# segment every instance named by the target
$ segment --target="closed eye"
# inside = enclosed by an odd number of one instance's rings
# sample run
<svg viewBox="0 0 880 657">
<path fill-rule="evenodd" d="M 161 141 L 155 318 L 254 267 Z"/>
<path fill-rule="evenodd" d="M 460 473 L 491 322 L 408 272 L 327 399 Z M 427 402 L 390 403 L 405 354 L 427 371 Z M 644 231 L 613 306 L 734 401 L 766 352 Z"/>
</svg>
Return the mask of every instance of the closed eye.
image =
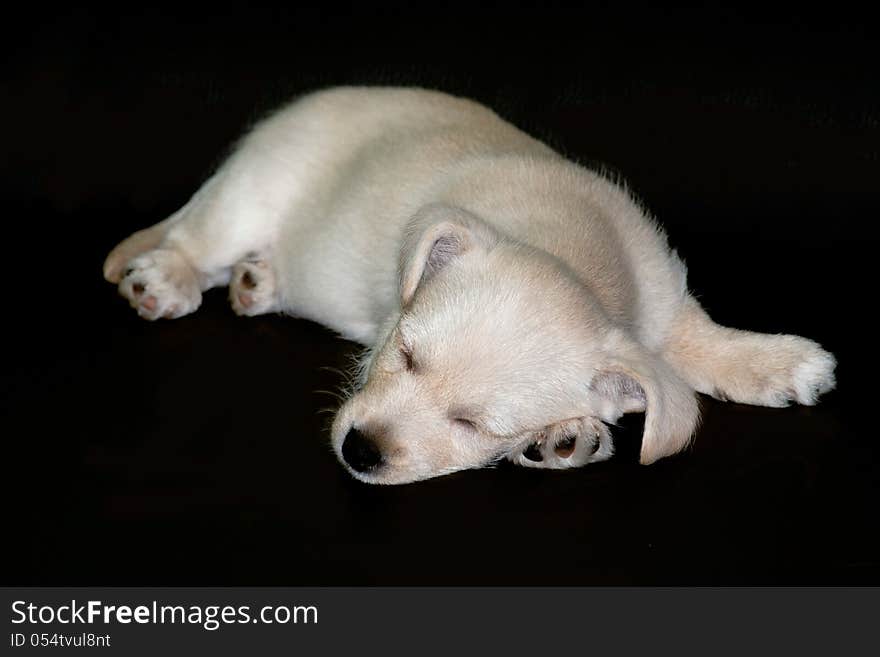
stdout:
<svg viewBox="0 0 880 657">
<path fill-rule="evenodd" d="M 400 351 L 406 370 L 410 372 L 414 372 L 416 368 L 415 362 L 412 354 L 411 350 L 406 347 L 401 347 Z"/>
<path fill-rule="evenodd" d="M 471 431 L 477 431 L 477 426 L 471 419 L 457 417 L 453 418 L 453 422 L 457 425 L 467 429 Z"/>
</svg>

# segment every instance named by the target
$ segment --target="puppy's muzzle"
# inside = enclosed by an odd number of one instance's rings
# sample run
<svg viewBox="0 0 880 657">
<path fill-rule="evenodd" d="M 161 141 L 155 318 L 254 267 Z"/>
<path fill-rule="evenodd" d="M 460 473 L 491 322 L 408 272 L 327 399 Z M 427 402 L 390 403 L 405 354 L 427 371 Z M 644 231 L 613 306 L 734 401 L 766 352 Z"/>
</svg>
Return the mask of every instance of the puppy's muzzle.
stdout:
<svg viewBox="0 0 880 657">
<path fill-rule="evenodd" d="M 343 442 L 341 452 L 344 460 L 355 472 L 364 473 L 374 470 L 381 466 L 384 460 L 381 452 L 377 445 L 371 438 L 355 428 L 350 429 Z"/>
</svg>

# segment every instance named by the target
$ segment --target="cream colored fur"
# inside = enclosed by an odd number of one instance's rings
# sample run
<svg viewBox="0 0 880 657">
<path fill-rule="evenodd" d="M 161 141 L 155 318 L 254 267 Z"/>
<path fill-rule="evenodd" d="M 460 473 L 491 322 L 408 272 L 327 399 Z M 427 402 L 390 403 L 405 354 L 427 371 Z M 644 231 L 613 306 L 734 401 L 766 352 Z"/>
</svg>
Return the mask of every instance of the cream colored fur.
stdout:
<svg viewBox="0 0 880 657">
<path fill-rule="evenodd" d="M 834 358 L 809 339 L 737 331 L 714 324 L 687 291 L 685 267 L 667 245 L 665 236 L 623 189 L 594 172 L 570 162 L 474 102 L 419 89 L 337 88 L 306 96 L 262 122 L 181 210 L 165 221 L 124 241 L 107 257 L 104 272 L 144 319 L 180 317 L 198 308 L 204 289 L 229 284 L 232 308 L 245 316 L 277 311 L 311 319 L 369 347 L 358 388 L 340 408 L 332 427 L 332 443 L 343 464 L 342 445 L 354 428 L 382 454 L 380 465 L 351 474 L 372 483 L 401 483 L 485 465 L 503 457 L 533 467 L 570 467 L 608 458 L 614 451 L 606 425 L 627 412 L 646 412 L 641 461 L 647 464 L 685 448 L 699 421 L 695 391 L 738 402 L 763 405 L 810 404 L 834 386 Z"/>
</svg>

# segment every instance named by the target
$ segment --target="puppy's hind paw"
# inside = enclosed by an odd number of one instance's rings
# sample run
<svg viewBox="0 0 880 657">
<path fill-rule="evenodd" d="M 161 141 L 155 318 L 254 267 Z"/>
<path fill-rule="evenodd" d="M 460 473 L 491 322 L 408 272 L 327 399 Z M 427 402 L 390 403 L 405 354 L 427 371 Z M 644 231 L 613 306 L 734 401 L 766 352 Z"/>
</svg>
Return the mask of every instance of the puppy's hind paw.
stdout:
<svg viewBox="0 0 880 657">
<path fill-rule="evenodd" d="M 276 311 L 280 308 L 277 299 L 275 277 L 273 270 L 265 260 L 254 258 L 240 261 L 233 268 L 229 286 L 229 297 L 232 308 L 237 315 L 254 316 Z"/>
<path fill-rule="evenodd" d="M 202 297 L 198 276 L 182 256 L 175 251 L 168 249 L 156 249 L 135 257 L 125 266 L 118 288 L 120 294 L 125 297 L 142 318 L 152 321 L 161 318 L 177 318 L 195 311 L 200 305 Z"/>
</svg>

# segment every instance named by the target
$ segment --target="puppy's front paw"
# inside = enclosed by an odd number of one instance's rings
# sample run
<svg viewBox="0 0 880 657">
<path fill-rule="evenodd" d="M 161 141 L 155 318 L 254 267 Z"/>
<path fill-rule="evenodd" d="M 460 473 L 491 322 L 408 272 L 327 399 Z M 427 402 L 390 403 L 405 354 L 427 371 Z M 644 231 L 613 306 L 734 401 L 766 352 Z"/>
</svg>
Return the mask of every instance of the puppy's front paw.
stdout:
<svg viewBox="0 0 880 657">
<path fill-rule="evenodd" d="M 513 453 L 507 457 L 515 463 L 528 467 L 554 469 L 563 469 L 581 466 L 591 462 L 606 460 L 613 454 L 613 444 L 607 427 L 599 420 L 592 418 L 577 418 L 556 424 L 539 433 Z"/>
<path fill-rule="evenodd" d="M 836 360 L 832 354 L 823 350 L 816 343 L 811 343 L 811 348 L 806 356 L 794 369 L 792 379 L 794 398 L 799 404 L 812 405 L 816 403 L 819 396 L 833 389 L 836 384 L 834 372 L 836 365 Z"/>
<path fill-rule="evenodd" d="M 793 402 L 806 405 L 814 405 L 820 396 L 834 388 L 836 360 L 832 354 L 824 350 L 815 342 L 798 336 L 781 335 L 767 337 L 762 344 L 762 349 L 753 356 L 745 370 L 748 375 L 735 388 L 736 394 L 727 396 L 734 400 L 774 407 L 784 407 Z"/>
<path fill-rule="evenodd" d="M 264 260 L 256 257 L 240 261 L 233 268 L 229 286 L 229 297 L 232 308 L 239 315 L 253 316 L 276 311 L 278 307 L 274 272 L 268 263 Z"/>
<path fill-rule="evenodd" d="M 170 249 L 156 249 L 135 257 L 126 265 L 118 289 L 121 295 L 126 297 L 142 318 L 152 321 L 161 318 L 177 318 L 195 311 L 200 305 L 202 296 L 198 276 L 180 254 Z"/>
</svg>

